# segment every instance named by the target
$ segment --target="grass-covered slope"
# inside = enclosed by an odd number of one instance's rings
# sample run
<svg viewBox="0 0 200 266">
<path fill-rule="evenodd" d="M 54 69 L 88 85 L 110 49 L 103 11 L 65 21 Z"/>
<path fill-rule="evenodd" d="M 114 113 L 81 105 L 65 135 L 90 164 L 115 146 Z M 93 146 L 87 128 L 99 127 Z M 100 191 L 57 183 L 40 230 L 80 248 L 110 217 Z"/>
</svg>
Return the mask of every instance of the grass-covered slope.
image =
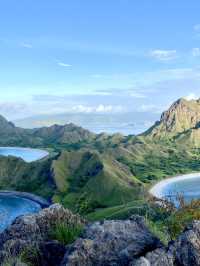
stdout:
<svg viewBox="0 0 200 266">
<path fill-rule="evenodd" d="M 58 152 L 59 156 L 50 159 L 28 164 L 21 160 L 9 157 L 9 158 L 0 157 L 0 189 L 13 189 L 31 192 L 50 198 L 54 201 L 62 202 L 66 206 L 81 213 L 88 214 L 90 218 L 107 216 L 114 217 L 118 214 L 125 215 L 129 210 L 134 211 L 138 203 L 141 207 L 141 202 L 147 195 L 146 191 L 152 183 L 165 177 L 195 171 L 200 171 L 200 101 L 188 101 L 181 99 L 175 103 L 161 116 L 161 120 L 145 133 L 139 136 L 130 136 L 126 137 L 119 134 L 112 135 L 102 134 L 96 135 L 80 127 L 70 124 L 63 126 L 54 126 L 31 130 L 20 129 L 0 117 L 0 145 L 11 145 L 52 148 Z"/>
<path fill-rule="evenodd" d="M 46 160 L 38 162 L 27 163 L 20 159 L 13 157 L 6 157 L 0 156 L 0 190 L 16 190 L 26 192 L 31 192 L 42 196 L 50 199 L 54 195 L 55 186 L 54 182 L 52 178 L 51 169 L 51 160 Z"/>
<path fill-rule="evenodd" d="M 85 142 L 91 142 L 95 138 L 95 134 L 92 133 L 87 130 L 77 126 L 71 123 L 63 126 L 59 125 L 54 125 L 50 127 L 45 127 L 37 129 L 25 129 L 17 127 L 12 123 L 6 120 L 4 117 L 0 116 L 0 145 L 6 146 L 23 146 L 40 147 L 51 146 L 55 148 L 58 145 L 71 145 L 80 143 Z"/>
<path fill-rule="evenodd" d="M 64 205 L 83 213 L 86 213 L 92 211 L 97 208 L 101 208 L 121 204 L 132 200 L 137 199 L 142 190 L 142 185 L 131 173 L 127 167 L 113 159 L 105 156 L 101 157 L 99 153 L 91 151 L 68 152 L 64 151 L 61 155 L 53 164 L 55 182 L 57 187 L 57 194 L 54 198 L 54 200 L 61 200 Z"/>
</svg>

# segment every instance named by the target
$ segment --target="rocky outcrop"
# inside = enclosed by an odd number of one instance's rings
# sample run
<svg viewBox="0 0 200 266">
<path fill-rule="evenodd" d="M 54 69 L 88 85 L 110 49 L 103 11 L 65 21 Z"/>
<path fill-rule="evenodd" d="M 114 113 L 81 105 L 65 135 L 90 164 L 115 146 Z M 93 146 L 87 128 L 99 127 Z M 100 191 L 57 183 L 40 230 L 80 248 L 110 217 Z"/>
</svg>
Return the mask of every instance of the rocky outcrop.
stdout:
<svg viewBox="0 0 200 266">
<path fill-rule="evenodd" d="M 195 221 L 189 226 L 185 230 L 178 238 L 176 241 L 169 243 L 169 247 L 164 247 L 157 238 L 150 233 L 142 219 L 137 217 L 133 217 L 132 220 L 122 221 L 106 221 L 102 223 L 95 223 L 87 227 L 84 237 L 78 240 L 69 248 L 61 265 L 64 266 L 101 266 L 105 265 L 150 266 L 186 266 L 190 265 L 195 266 L 200 266 L 200 221 Z"/>
<path fill-rule="evenodd" d="M 157 249 L 152 252 L 147 253 L 146 255 L 140 258 L 130 265 L 145 266 L 190 266 L 188 265 L 196 266 L 200 266 L 200 221 L 195 221 L 184 230 L 184 231 L 177 239 L 177 240 L 169 244 L 168 248 L 163 248 Z"/>
<path fill-rule="evenodd" d="M 72 212 L 58 204 L 54 204 L 48 208 L 43 210 L 38 213 L 19 217 L 14 222 L 7 230 L 0 234 L 0 262 L 4 261 L 7 256 L 16 257 L 20 254 L 25 250 L 30 249 L 34 254 L 34 250 L 37 250 L 39 256 L 38 260 L 41 266 L 51 266 L 59 265 L 66 251 L 66 247 L 57 241 L 52 240 L 50 233 L 54 229 L 56 224 L 62 223 L 66 223 L 70 225 L 77 224 L 85 224 L 84 220 L 77 215 L 72 214 Z"/>
<path fill-rule="evenodd" d="M 68 224 L 85 224 L 85 221 L 78 216 L 65 209 L 60 204 L 55 204 L 37 214 L 24 216 L 17 218 L 11 226 L 0 235 L 0 259 L 1 265 L 11 265 L 26 266 L 18 256 L 23 251 L 28 248 L 31 255 L 35 253 L 35 248 L 37 248 L 37 266 L 118 266 L 189 266 L 200 266 L 200 221 L 195 221 L 185 229 L 183 233 L 174 241 L 169 243 L 168 247 L 163 246 L 159 239 L 152 234 L 147 227 L 143 218 L 138 216 L 133 216 L 128 220 L 122 221 L 118 220 L 98 222 L 86 225 L 82 237 L 78 239 L 71 245 L 65 246 L 57 241 L 50 238 L 49 231 L 54 224 L 64 222 Z M 2 264 L 10 255 L 14 262 L 9 264 Z"/>
<path fill-rule="evenodd" d="M 192 100 L 190 101 L 183 98 L 180 99 L 172 104 L 170 108 L 162 114 L 160 121 L 159 121 L 151 128 L 144 134 L 148 136 L 155 138 L 171 138 L 183 133 L 184 134 L 189 130 L 195 129 L 196 131 L 199 127 L 200 117 L 200 99 L 198 100 Z"/>
<path fill-rule="evenodd" d="M 146 254 L 146 253 L 156 249 L 162 246 L 161 242 L 148 230 L 142 218 L 136 216 L 129 220 L 125 221 L 105 221 L 101 223 L 97 222 L 93 224 L 88 226 L 85 231 L 83 238 L 77 240 L 72 247 L 68 248 L 68 250 L 62 263 L 62 266 L 90 266 L 94 265 L 98 266 L 103 265 L 129 265 L 133 260 Z"/>
</svg>

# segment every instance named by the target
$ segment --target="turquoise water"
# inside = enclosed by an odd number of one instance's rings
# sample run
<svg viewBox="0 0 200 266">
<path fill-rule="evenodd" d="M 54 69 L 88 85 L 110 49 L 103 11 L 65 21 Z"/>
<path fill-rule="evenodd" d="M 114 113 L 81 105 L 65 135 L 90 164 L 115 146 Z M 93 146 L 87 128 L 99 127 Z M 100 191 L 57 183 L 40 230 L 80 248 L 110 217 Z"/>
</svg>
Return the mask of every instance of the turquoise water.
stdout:
<svg viewBox="0 0 200 266">
<path fill-rule="evenodd" d="M 31 213 L 35 213 L 41 210 L 41 206 L 39 204 L 28 199 L 25 199 L 20 197 L 4 195 L 0 195 L 0 232 L 1 232 L 9 226 L 15 219 L 17 217 L 21 215 L 23 215 Z"/>
<path fill-rule="evenodd" d="M 32 162 L 43 158 L 47 156 L 48 156 L 48 152 L 43 150 L 37 149 L 26 148 L 12 147 L 0 147 L 0 155 L 5 156 L 13 156 L 18 157 L 22 159 L 27 162 Z"/>
<path fill-rule="evenodd" d="M 183 180 L 176 181 L 170 184 L 167 184 L 165 188 L 163 190 L 163 196 L 175 198 L 177 194 L 179 194 L 183 196 L 186 202 L 190 202 L 193 199 L 200 199 L 200 177 L 196 177 L 192 178 Z"/>
</svg>

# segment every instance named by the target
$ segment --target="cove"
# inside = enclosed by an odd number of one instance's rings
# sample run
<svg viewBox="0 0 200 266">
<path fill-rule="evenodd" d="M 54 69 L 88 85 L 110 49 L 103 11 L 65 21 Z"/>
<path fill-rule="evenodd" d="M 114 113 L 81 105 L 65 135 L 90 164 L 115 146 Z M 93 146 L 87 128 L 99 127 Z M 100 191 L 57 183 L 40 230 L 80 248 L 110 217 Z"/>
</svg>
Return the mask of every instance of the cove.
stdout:
<svg viewBox="0 0 200 266">
<path fill-rule="evenodd" d="M 21 197 L 9 195 L 2 195 L 0 192 L 0 232 L 1 232 L 9 226 L 18 216 L 39 212 L 41 208 L 40 204 L 32 200 Z"/>
<path fill-rule="evenodd" d="M 31 162 L 36 161 L 42 159 L 50 154 L 48 152 L 44 150 L 28 148 L 14 147 L 0 147 L 0 155 L 3 156 L 12 156 L 20 158 L 27 162 Z"/>
<path fill-rule="evenodd" d="M 159 182 L 152 187 L 149 192 L 154 196 L 158 198 L 169 198 L 176 203 L 176 198 L 177 194 L 181 194 L 184 198 L 186 202 L 190 202 L 193 199 L 200 199 L 200 173 L 191 173 L 193 174 L 182 175 L 170 178 L 168 178 Z"/>
</svg>

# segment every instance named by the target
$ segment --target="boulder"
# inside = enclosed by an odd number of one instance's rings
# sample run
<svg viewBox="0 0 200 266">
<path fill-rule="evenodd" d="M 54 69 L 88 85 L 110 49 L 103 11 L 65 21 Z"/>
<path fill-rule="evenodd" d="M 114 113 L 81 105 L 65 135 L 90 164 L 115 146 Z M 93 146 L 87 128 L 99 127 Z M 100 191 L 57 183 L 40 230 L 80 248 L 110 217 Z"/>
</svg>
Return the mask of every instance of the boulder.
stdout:
<svg viewBox="0 0 200 266">
<path fill-rule="evenodd" d="M 193 223 L 186 227 L 183 233 L 173 242 L 169 243 L 168 248 L 160 248 L 146 254 L 145 258 L 137 260 L 138 264 L 134 264 L 135 262 L 131 265 L 144 266 L 148 265 L 157 266 L 178 266 L 176 265 L 186 266 L 190 265 L 195 266 L 200 266 L 200 221 L 194 221 Z M 145 262 L 147 264 L 144 264 L 144 260 Z"/>
<path fill-rule="evenodd" d="M 16 257 L 25 250 L 29 250 L 36 251 L 40 255 L 38 260 L 42 266 L 50 266 L 59 265 L 64 256 L 66 251 L 66 247 L 57 241 L 52 241 L 50 234 L 56 224 L 62 223 L 66 223 L 70 225 L 75 224 L 83 224 L 86 222 L 79 216 L 73 214 L 70 210 L 63 208 L 60 204 L 55 204 L 47 208 L 42 210 L 38 213 L 18 217 L 13 223 L 10 227 L 0 234 L 0 262 L 4 261 L 5 258 L 10 257 Z"/>
<path fill-rule="evenodd" d="M 184 266 L 189 265 L 199 266 L 200 264 L 200 221 L 195 221 L 190 225 L 188 226 L 175 242 L 174 245 L 174 250 L 175 256 L 177 263 L 178 263 Z"/>
<path fill-rule="evenodd" d="M 13 262 L 7 265 L 20 265 L 26 266 L 19 260 L 19 254 L 26 249 L 26 252 L 30 252 L 30 258 L 37 261 L 37 265 L 42 266 L 133 266 L 200 266 L 200 221 L 194 221 L 191 225 L 187 226 L 182 234 L 174 241 L 170 242 L 167 247 L 161 244 L 160 240 L 151 233 L 147 227 L 143 218 L 135 215 L 128 220 L 110 220 L 88 224 L 85 227 L 82 237 L 78 239 L 70 245 L 65 246 L 57 241 L 50 238 L 49 231 L 55 224 L 64 222 L 70 224 L 86 224 L 84 220 L 58 204 L 55 204 L 37 214 L 28 215 L 17 218 L 11 226 L 0 235 L 0 265 L 6 265 L 1 263 L 8 260 Z"/>
<path fill-rule="evenodd" d="M 143 218 L 135 217 L 130 220 L 122 221 L 111 221 L 97 222 L 88 226 L 87 226 L 82 238 L 79 239 L 68 249 L 64 259 L 61 265 L 64 266 L 86 266 L 115 265 L 129 265 L 134 259 L 145 255 L 146 253 L 156 249 L 162 246 L 161 242 L 148 230 L 145 224 Z"/>
</svg>

